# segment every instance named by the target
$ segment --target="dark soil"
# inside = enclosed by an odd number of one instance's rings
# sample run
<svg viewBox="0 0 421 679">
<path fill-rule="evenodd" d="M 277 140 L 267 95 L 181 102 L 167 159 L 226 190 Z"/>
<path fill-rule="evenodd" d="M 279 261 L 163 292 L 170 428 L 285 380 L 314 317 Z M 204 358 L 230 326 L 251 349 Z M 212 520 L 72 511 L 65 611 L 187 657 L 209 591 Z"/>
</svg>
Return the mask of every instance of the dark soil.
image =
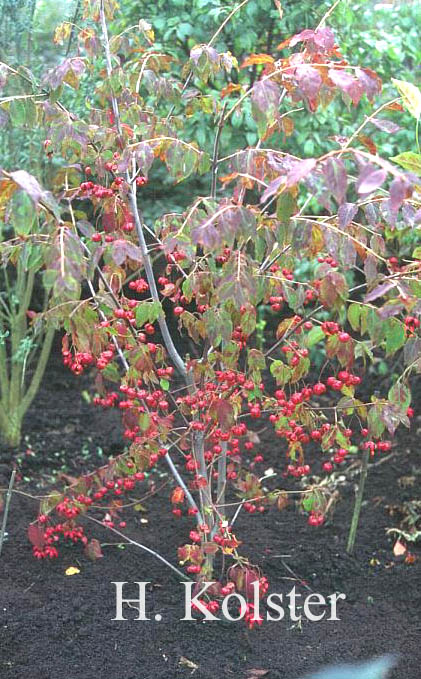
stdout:
<svg viewBox="0 0 421 679">
<path fill-rule="evenodd" d="M 412 566 L 393 556 L 393 543 L 384 530 L 398 521 L 389 515 L 385 505 L 421 497 L 419 440 L 421 420 L 418 416 L 411 432 L 400 431 L 394 448 L 395 456 L 371 470 L 354 557 L 346 556 L 345 545 L 354 495 L 353 482 L 340 488 L 341 496 L 332 520 L 320 528 L 311 528 L 292 505 L 280 513 L 274 509 L 262 516 L 240 515 L 237 525 L 237 536 L 253 546 L 251 556 L 261 565 L 270 582 L 270 592 L 287 593 L 295 583 L 298 592 L 307 596 L 303 581 L 314 591 L 327 595 L 337 591 L 346 593 L 347 601 L 338 604 L 340 622 L 323 621 L 292 628 L 290 620 L 264 623 L 263 627 L 246 633 L 244 623 L 200 622 L 180 622 L 183 613 L 183 589 L 176 576 L 152 557 L 131 545 L 122 550 L 115 546 L 103 546 L 104 558 L 91 562 L 78 547 L 61 551 L 59 559 L 40 563 L 33 558 L 26 532 L 37 511 L 35 501 L 18 494 L 13 496 L 8 527 L 10 535 L 0 558 L 0 679 L 136 679 L 189 677 L 192 673 L 195 679 L 251 678 L 253 669 L 268 670 L 267 679 L 295 679 L 312 670 L 331 663 L 354 661 L 392 652 L 399 656 L 393 679 L 414 679 L 421 675 L 421 554 Z M 81 394 L 90 381 L 74 377 L 61 367 L 57 354 L 52 358 L 42 389 L 24 424 L 27 438 L 21 450 L 23 478 L 16 487 L 25 492 L 44 491 L 61 470 L 71 475 L 106 462 L 108 455 L 120 452 L 122 443 L 118 414 L 96 410 Z M 139 513 L 127 517 L 127 534 L 157 551 L 175 564 L 177 547 L 185 541 L 191 525 L 188 519 L 175 520 L 169 510 L 168 489 L 146 501 L 148 523 L 141 523 Z M 150 581 L 152 585 L 148 600 L 149 622 L 115 621 L 114 581 Z M 117 543 L 117 537 L 104 528 L 85 522 L 86 530 L 103 543 Z M 0 452 L 0 486 L 5 487 L 14 455 L 5 450 Z M 273 438 L 264 441 L 265 460 L 275 460 L 279 445 Z M 415 485 L 407 487 L 398 484 L 398 479 L 415 475 Z M 79 567 L 80 573 L 71 577 L 64 574 L 70 565 Z M 127 608 L 125 615 L 134 619 L 136 612 Z M 285 564 L 297 575 L 294 581 Z M 163 617 L 159 623 L 153 619 L 158 613 Z M 34 453 L 24 453 L 29 445 Z"/>
</svg>

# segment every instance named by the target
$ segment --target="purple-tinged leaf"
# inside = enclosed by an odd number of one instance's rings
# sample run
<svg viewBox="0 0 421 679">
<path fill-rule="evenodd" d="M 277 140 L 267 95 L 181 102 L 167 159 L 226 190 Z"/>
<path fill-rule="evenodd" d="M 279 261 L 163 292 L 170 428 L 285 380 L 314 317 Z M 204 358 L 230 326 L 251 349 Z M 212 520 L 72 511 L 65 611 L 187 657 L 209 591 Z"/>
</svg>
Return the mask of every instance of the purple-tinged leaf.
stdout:
<svg viewBox="0 0 421 679">
<path fill-rule="evenodd" d="M 337 158 L 329 158 L 323 165 L 323 174 L 325 178 L 325 182 L 327 187 L 335 199 L 338 205 L 342 205 L 346 197 L 347 183 L 347 174 L 345 166 L 342 160 Z"/>
<path fill-rule="evenodd" d="M 399 314 L 404 308 L 403 304 L 394 300 L 387 302 L 381 307 L 377 309 L 377 313 L 379 317 L 383 320 L 393 317 Z"/>
<path fill-rule="evenodd" d="M 385 181 L 387 174 L 385 170 L 374 166 L 368 163 L 369 164 L 364 165 L 359 176 L 356 187 L 359 194 L 368 194 L 378 189 Z"/>
<path fill-rule="evenodd" d="M 285 176 L 280 176 L 270 182 L 270 183 L 262 195 L 260 200 L 261 204 L 277 193 L 280 188 L 285 184 Z"/>
<path fill-rule="evenodd" d="M 294 163 L 291 169 L 288 173 L 286 179 L 286 188 L 289 188 L 300 182 L 303 179 L 315 168 L 317 164 L 317 160 L 313 158 L 309 158 L 307 159 L 301 160 Z"/>
<path fill-rule="evenodd" d="M 79 86 L 79 80 L 85 69 L 85 65 L 84 60 L 78 57 L 65 59 L 59 66 L 49 70 L 42 80 L 42 85 L 48 85 L 52 90 L 56 90 L 64 81 L 76 90 Z"/>
<path fill-rule="evenodd" d="M 6 126 L 9 120 L 9 116 L 7 112 L 0 108 L 0 129 Z"/>
<path fill-rule="evenodd" d="M 328 73 L 329 77 L 336 86 L 349 96 L 353 104 L 357 105 L 363 94 L 363 87 L 357 79 L 343 69 L 336 69 L 329 69 Z"/>
<path fill-rule="evenodd" d="M 77 229 L 87 238 L 91 238 L 92 236 L 95 232 L 95 230 L 92 224 L 86 220 L 78 220 L 76 226 L 77 224 Z"/>
<path fill-rule="evenodd" d="M 306 29 L 293 36 L 289 41 L 290 48 L 291 47 L 293 47 L 300 42 L 304 41 L 311 40 L 314 38 L 315 32 L 313 29 Z"/>
<path fill-rule="evenodd" d="M 375 72 L 370 69 L 366 68 L 358 68 L 355 70 L 355 74 L 362 86 L 364 91 L 366 94 L 368 99 L 372 101 L 376 95 L 380 94 L 382 87 L 382 83 L 380 78 Z"/>
<path fill-rule="evenodd" d="M 252 114 L 257 126 L 259 138 L 264 138 L 268 129 L 274 125 L 279 119 L 279 108 L 281 91 L 279 85 L 271 80 L 260 80 L 254 84 L 251 96 L 251 100 Z"/>
<path fill-rule="evenodd" d="M 404 361 L 406 366 L 413 365 L 415 368 L 417 373 L 421 373 L 421 339 L 418 337 L 412 337 L 407 340 L 404 349 Z"/>
<path fill-rule="evenodd" d="M 58 220 L 61 218 L 59 206 L 52 194 L 41 187 L 36 178 L 25 170 L 18 170 L 10 173 L 10 176 L 15 183 L 27 193 L 36 206 L 41 202 Z"/>
<path fill-rule="evenodd" d="M 314 33 L 313 41 L 317 46 L 328 50 L 333 48 L 335 44 L 335 38 L 334 33 L 331 28 L 325 27 L 327 28 L 321 28 L 317 29 Z"/>
<path fill-rule="evenodd" d="M 379 209 L 374 203 L 368 203 L 362 207 L 365 215 L 368 222 L 371 226 L 376 227 L 380 224 L 381 220 Z"/>
<path fill-rule="evenodd" d="M 36 206 L 42 199 L 45 192 L 35 177 L 24 170 L 17 170 L 17 171 L 9 173 L 14 182 L 19 186 L 27 193 Z"/>
<path fill-rule="evenodd" d="M 345 230 L 347 226 L 351 223 L 358 211 L 358 206 L 352 203 L 343 203 L 338 210 L 338 225 L 341 230 Z"/>
<path fill-rule="evenodd" d="M 314 107 L 323 82 L 320 74 L 315 68 L 308 64 L 298 65 L 295 71 L 295 77 L 299 88 L 305 97 L 309 100 L 310 106 L 313 110 Z"/>
<path fill-rule="evenodd" d="M 403 178 L 398 177 L 393 180 L 389 188 L 389 203 L 391 211 L 396 213 L 402 205 L 405 199 L 410 196 L 411 190 L 410 184 Z"/>
<path fill-rule="evenodd" d="M 378 274 L 377 267 L 378 261 L 372 254 L 368 254 L 364 262 L 364 271 L 367 283 L 369 285 L 374 282 Z"/>
<path fill-rule="evenodd" d="M 379 129 L 389 134 L 393 134 L 399 131 L 401 127 L 392 121 L 387 119 L 371 118 L 371 122 Z"/>
<path fill-rule="evenodd" d="M 370 240 L 370 246 L 373 251 L 377 254 L 384 256 L 386 253 L 386 246 L 385 241 L 382 235 L 378 234 L 373 234 Z"/>
<path fill-rule="evenodd" d="M 338 301 L 345 299 L 348 293 L 348 286 L 345 277 L 340 273 L 336 271 L 328 271 L 322 278 L 320 289 L 320 300 L 325 308 L 331 308 L 335 306 Z"/>
<path fill-rule="evenodd" d="M 389 433 L 393 436 L 397 428 L 401 423 L 409 428 L 410 422 L 408 416 L 404 415 L 400 407 L 390 403 L 382 406 L 379 414 L 381 421 L 385 424 L 387 429 Z"/>
<path fill-rule="evenodd" d="M 139 169 L 142 175 L 146 178 L 148 178 L 148 174 L 154 160 L 154 155 L 153 151 L 146 141 L 140 143 L 136 148 L 134 153 L 137 163 Z"/>
<path fill-rule="evenodd" d="M 126 240 L 122 239 L 118 239 L 112 242 L 112 257 L 114 262 L 119 266 L 125 263 L 126 259 L 130 259 L 137 262 L 141 263 L 143 259 L 140 248 L 134 244 Z"/>
<path fill-rule="evenodd" d="M 392 289 L 396 287 L 396 283 L 393 281 L 387 280 L 376 287 L 365 296 L 364 301 L 365 303 L 370 302 L 382 296 Z"/>
<path fill-rule="evenodd" d="M 85 554 L 90 560 L 94 561 L 103 556 L 100 543 L 97 539 L 93 538 L 89 542 L 85 547 Z"/>
<path fill-rule="evenodd" d="M 416 217 L 416 209 L 409 203 L 407 202 L 402 205 L 402 215 L 404 223 L 408 226 L 412 228 L 417 224 Z M 419 211 L 418 221 L 421 221 L 421 212 Z"/>
</svg>

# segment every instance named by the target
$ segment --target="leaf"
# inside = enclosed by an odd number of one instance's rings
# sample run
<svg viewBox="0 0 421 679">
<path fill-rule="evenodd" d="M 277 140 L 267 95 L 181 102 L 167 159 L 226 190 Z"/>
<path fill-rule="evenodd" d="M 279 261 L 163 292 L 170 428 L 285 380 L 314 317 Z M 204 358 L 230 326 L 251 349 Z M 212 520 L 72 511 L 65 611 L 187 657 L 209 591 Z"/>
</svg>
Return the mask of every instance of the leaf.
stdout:
<svg viewBox="0 0 421 679">
<path fill-rule="evenodd" d="M 361 171 L 356 186 L 358 194 L 368 194 L 378 189 L 382 185 L 386 178 L 387 174 L 385 170 L 375 167 L 370 164 L 366 164 Z"/>
<path fill-rule="evenodd" d="M 323 166 L 323 174 L 325 178 L 325 182 L 327 187 L 332 194 L 339 206 L 342 206 L 346 196 L 347 184 L 347 174 L 345 166 L 342 160 L 337 158 L 333 158 L 326 161 Z"/>
<path fill-rule="evenodd" d="M 44 529 L 40 524 L 37 523 L 29 525 L 27 533 L 31 544 L 39 549 L 43 548 L 45 544 Z"/>
<path fill-rule="evenodd" d="M 270 370 L 271 373 L 274 377 L 276 381 L 277 385 L 283 386 L 288 382 L 290 378 L 292 373 L 292 369 L 279 360 L 276 360 L 271 363 Z"/>
<path fill-rule="evenodd" d="M 10 176 L 15 183 L 27 193 L 34 203 L 36 205 L 43 203 L 47 206 L 52 208 L 54 214 L 60 218 L 60 211 L 58 206 L 51 194 L 43 189 L 35 177 L 26 171 L 24 170 L 18 170 L 10 173 Z"/>
<path fill-rule="evenodd" d="M 72 576 L 80 573 L 80 569 L 76 567 L 72 566 L 71 566 L 66 569 L 65 574 L 67 576 Z"/>
<path fill-rule="evenodd" d="M 146 323 L 154 323 L 159 317 L 163 315 L 162 307 L 160 302 L 154 301 L 142 301 L 137 305 L 136 310 L 136 323 L 139 328 L 143 326 Z"/>
<path fill-rule="evenodd" d="M 261 80 L 254 84 L 251 96 L 251 100 L 252 114 L 257 126 L 259 138 L 264 139 L 268 128 L 271 128 L 279 119 L 279 108 L 281 91 L 279 85 L 270 80 Z"/>
<path fill-rule="evenodd" d="M 389 158 L 393 161 L 405 169 L 421 177 L 421 154 L 413 152 L 404 152 L 396 156 Z"/>
<path fill-rule="evenodd" d="M 367 294 L 364 298 L 364 302 L 370 302 L 382 296 L 387 292 L 394 288 L 396 285 L 396 281 L 386 281 L 379 285 Z"/>
<path fill-rule="evenodd" d="M 378 439 L 382 435 L 385 429 L 385 423 L 382 418 L 382 414 L 384 413 L 385 406 L 383 405 L 380 406 L 376 405 L 374 407 L 372 406 L 368 409 L 367 424 L 370 434 Z"/>
<path fill-rule="evenodd" d="M 410 112 L 412 116 L 418 119 L 421 114 L 421 90 L 411 83 L 392 78 L 393 83 L 399 92 L 403 99 L 405 108 Z"/>
<path fill-rule="evenodd" d="M 392 355 L 405 344 L 406 339 L 406 335 L 405 328 L 403 323 L 394 318 L 389 318 L 387 324 L 385 333 L 386 339 L 386 356 L 391 356 Z"/>
<path fill-rule="evenodd" d="M 282 225 L 288 225 L 290 218 L 294 215 L 297 210 L 297 204 L 296 199 L 292 191 L 283 191 L 279 196 L 277 200 L 276 207 L 276 214 L 277 218 Z M 263 195 L 262 198 L 263 201 Z"/>
<path fill-rule="evenodd" d="M 112 256 L 113 260 L 118 267 L 125 263 L 126 259 L 132 259 L 133 261 L 141 263 L 143 260 L 142 254 L 140 248 L 133 243 L 124 239 L 116 239 L 112 244 Z"/>
<path fill-rule="evenodd" d="M 379 129 L 390 134 L 394 134 L 402 128 L 392 121 L 385 119 L 371 118 L 370 121 L 372 123 Z"/>
<path fill-rule="evenodd" d="M 334 69 L 329 69 L 328 74 L 333 83 L 349 96 L 354 105 L 358 104 L 364 91 L 363 87 L 360 81 L 352 75 L 343 69 L 336 68 Z"/>
<path fill-rule="evenodd" d="M 98 559 L 103 557 L 103 555 L 99 541 L 96 539 L 91 539 L 87 545 L 86 545 L 84 550 L 86 555 L 90 560 L 94 561 Z"/>
<path fill-rule="evenodd" d="M 222 431 L 226 432 L 230 430 L 234 423 L 234 410 L 232 404 L 228 400 L 223 398 L 219 398 L 211 407 L 211 415 L 216 416 L 216 419 Z"/>
<path fill-rule="evenodd" d="M 360 331 L 360 324 L 361 306 L 356 303 L 352 303 L 348 308 L 347 314 L 349 322 L 354 332 Z"/>
<path fill-rule="evenodd" d="M 345 230 L 347 226 L 351 223 L 358 211 L 358 206 L 352 203 L 343 203 L 338 210 L 338 225 L 341 230 Z"/>
<path fill-rule="evenodd" d="M 319 325 L 311 329 L 308 333 L 306 337 L 306 346 L 309 348 L 313 346 L 319 342 L 325 339 L 325 334 Z"/>
<path fill-rule="evenodd" d="M 409 389 L 406 385 L 401 382 L 396 382 L 390 389 L 388 393 L 388 400 L 392 403 L 400 408 L 405 415 L 407 410 L 411 402 L 411 393 Z"/>
<path fill-rule="evenodd" d="M 345 278 L 340 272 L 330 271 L 322 278 L 320 289 L 320 300 L 326 308 L 333 308 L 337 303 L 346 298 L 348 289 L 348 286 Z"/>
<path fill-rule="evenodd" d="M 274 58 L 270 55 L 262 53 L 257 54 L 252 54 L 244 60 L 240 67 L 242 69 L 250 66 L 270 63 L 274 63 Z"/>
<path fill-rule="evenodd" d="M 296 184 L 303 179 L 315 168 L 317 164 L 317 160 L 313 158 L 309 158 L 307 159 L 301 160 L 294 163 L 291 170 L 288 173 L 286 179 L 286 189 Z"/>
<path fill-rule="evenodd" d="M 57 90 L 64 81 L 74 89 L 78 89 L 79 85 L 79 80 L 85 69 L 85 63 L 83 59 L 79 57 L 65 59 L 60 65 L 48 71 L 42 80 L 42 85 L 48 85 L 53 90 Z"/>
<path fill-rule="evenodd" d="M 406 545 L 399 539 L 395 542 L 393 549 L 393 555 L 397 557 L 402 556 L 406 553 L 407 549 Z"/>
</svg>

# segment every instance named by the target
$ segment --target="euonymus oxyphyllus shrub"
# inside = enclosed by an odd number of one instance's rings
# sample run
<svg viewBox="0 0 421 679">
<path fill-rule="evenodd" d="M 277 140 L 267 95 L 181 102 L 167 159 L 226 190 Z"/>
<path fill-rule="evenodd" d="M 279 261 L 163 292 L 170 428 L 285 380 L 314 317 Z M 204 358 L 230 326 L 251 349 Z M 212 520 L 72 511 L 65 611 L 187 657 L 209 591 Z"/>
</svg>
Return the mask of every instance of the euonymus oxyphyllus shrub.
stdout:
<svg viewBox="0 0 421 679">
<path fill-rule="evenodd" d="M 381 81 L 367 65 L 348 64 L 342 56 L 334 34 L 323 22 L 314 30 L 307 29 L 280 44 L 276 55 L 253 54 L 239 65 L 233 54 L 218 52 L 219 28 L 207 44 L 195 46 L 186 65 L 154 47 L 154 32 L 145 20 L 118 36 L 108 32 L 117 5 L 111 1 L 86 0 L 83 27 L 62 24 L 54 38 L 64 42 L 72 29 L 78 36 L 77 53 L 46 74 L 41 84 L 27 83 L 39 120 L 48 127 L 46 146 L 60 160 L 54 188 L 57 203 L 53 211 L 30 176 L 26 188 L 40 210 L 54 220 L 59 258 L 47 277 L 55 302 L 55 319 L 64 327 L 63 360 L 76 375 L 92 368 L 99 406 L 121 410 L 128 449 L 105 467 L 81 478 L 64 492 L 45 500 L 30 533 L 36 557 L 56 557 L 60 536 L 88 543 L 77 517 L 102 507 L 105 525 L 124 527 L 123 506 L 132 502 L 153 467 L 166 465 L 174 480 L 169 503 L 175 518 L 188 512 L 193 527 L 177 554 L 187 576 L 200 582 L 213 580 L 214 565 L 224 563 L 224 573 L 211 592 L 210 608 L 217 610 L 217 597 L 234 590 L 247 592 L 258 578 L 262 595 L 268 582 L 243 555 L 235 524 L 240 511 L 257 513 L 285 506 L 289 497 L 280 484 L 266 482 L 263 451 L 255 429 L 272 426 L 276 442 L 277 479 L 297 477 L 302 509 L 311 525 L 321 525 L 333 504 L 334 472 L 360 449 L 366 467 L 368 457 L 384 454 L 398 425 L 410 426 L 410 376 L 421 367 L 419 250 L 415 242 L 420 216 L 417 177 L 420 157 L 411 151 L 391 160 L 379 157 L 369 135 L 374 126 L 392 133 L 403 105 L 419 117 L 421 96 L 414 86 L 397 81 L 400 97 L 381 104 Z M 345 106 L 357 106 L 363 97 L 373 103 L 373 113 L 350 138 L 326 139 L 326 153 L 320 158 L 298 158 L 285 151 L 297 108 L 310 117 L 338 96 Z M 153 198 L 154 169 L 163 163 L 174 183 L 196 179 L 192 186 L 206 187 L 180 212 L 169 211 L 150 225 L 143 219 L 143 206 Z M 222 154 L 225 123 L 241 112 L 252 115 L 260 137 L 257 146 Z M 370 395 L 369 367 L 382 357 L 401 367 L 400 375 L 385 393 Z M 85 118 L 77 118 L 60 101 L 67 87 L 77 88 L 81 77 L 93 82 Z M 256 347 L 256 309 L 268 304 L 277 320 L 274 341 L 262 350 Z M 210 149 L 201 149 L 185 135 L 187 121 L 196 114 L 208 118 Z M 311 276 L 295 278 L 296 263 L 308 261 Z M 247 67 L 258 65 L 259 79 L 248 89 Z M 324 354 L 322 369 L 314 370 L 314 351 Z M 74 293 L 83 282 L 88 292 L 81 300 Z M 306 452 L 315 446 L 318 452 L 311 465 Z M 99 546 L 91 543 L 88 549 L 94 557 Z M 11 80 L 22 77 L 4 70 Z"/>
</svg>

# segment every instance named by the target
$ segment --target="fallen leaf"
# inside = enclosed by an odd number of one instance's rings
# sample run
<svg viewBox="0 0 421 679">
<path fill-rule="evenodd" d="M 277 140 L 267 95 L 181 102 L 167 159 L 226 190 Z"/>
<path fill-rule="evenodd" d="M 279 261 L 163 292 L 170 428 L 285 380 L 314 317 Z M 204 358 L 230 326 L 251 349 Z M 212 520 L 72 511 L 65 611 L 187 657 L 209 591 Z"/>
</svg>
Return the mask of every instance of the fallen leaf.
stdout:
<svg viewBox="0 0 421 679">
<path fill-rule="evenodd" d="M 81 573 L 80 572 L 80 569 L 79 569 L 75 567 L 71 566 L 72 567 L 68 567 L 65 572 L 66 576 L 70 576 Z"/>
<path fill-rule="evenodd" d="M 85 553 L 90 560 L 94 561 L 99 558 L 103 557 L 103 555 L 99 541 L 96 539 L 91 539 L 89 543 L 85 547 Z"/>
<path fill-rule="evenodd" d="M 394 556 L 401 556 L 406 553 L 407 549 L 405 545 L 398 539 L 395 543 L 393 550 Z"/>
<path fill-rule="evenodd" d="M 199 667 L 200 666 L 187 658 L 183 656 L 181 656 L 179 661 L 179 665 L 181 665 L 187 667 L 192 670 L 191 674 L 193 674 Z"/>
</svg>

